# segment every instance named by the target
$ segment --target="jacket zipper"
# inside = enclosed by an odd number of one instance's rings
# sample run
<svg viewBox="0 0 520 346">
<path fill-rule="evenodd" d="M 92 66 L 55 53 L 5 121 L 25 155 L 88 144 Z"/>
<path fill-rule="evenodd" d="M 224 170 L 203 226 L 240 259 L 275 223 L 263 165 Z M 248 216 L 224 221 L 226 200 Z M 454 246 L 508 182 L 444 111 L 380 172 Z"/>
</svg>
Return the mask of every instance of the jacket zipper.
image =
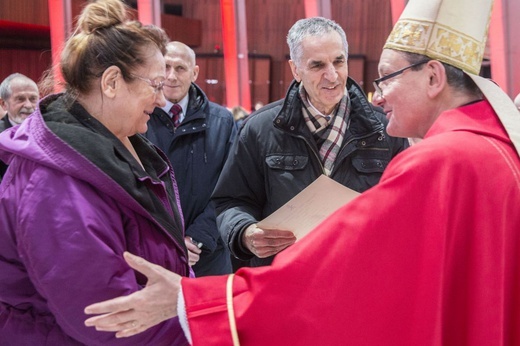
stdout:
<svg viewBox="0 0 520 346">
<path fill-rule="evenodd" d="M 384 135 L 382 130 L 376 130 L 364 136 L 358 137 L 353 137 L 343 145 L 338 153 L 338 157 L 351 142 L 365 138 L 367 138 L 373 135 L 378 133 L 382 136 Z M 327 174 L 325 172 L 324 166 L 322 163 L 318 153 L 317 153 L 309 142 L 307 138 L 301 135 L 296 135 L 296 137 L 304 140 L 304 141 L 316 158 L 321 168 L 323 174 Z M 334 167 L 332 171 L 331 172 L 330 176 L 332 176 L 332 174 L 335 170 L 336 166 L 335 164 Z M 382 149 L 375 149 L 378 150 L 384 150 Z"/>
</svg>

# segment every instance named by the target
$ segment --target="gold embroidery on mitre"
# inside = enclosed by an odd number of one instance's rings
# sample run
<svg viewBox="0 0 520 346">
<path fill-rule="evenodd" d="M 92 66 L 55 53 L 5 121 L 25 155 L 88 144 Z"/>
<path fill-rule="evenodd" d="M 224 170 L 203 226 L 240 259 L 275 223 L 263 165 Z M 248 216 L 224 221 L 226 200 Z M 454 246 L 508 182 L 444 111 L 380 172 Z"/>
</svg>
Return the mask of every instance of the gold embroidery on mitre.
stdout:
<svg viewBox="0 0 520 346">
<path fill-rule="evenodd" d="M 434 59 L 444 62 L 468 72 L 476 74 L 480 73 L 480 66 L 484 57 L 485 41 L 478 41 L 471 37 L 463 34 L 438 23 L 408 19 L 400 19 L 395 25 L 386 42 L 384 48 L 400 50 L 407 52 L 422 54 Z"/>
<path fill-rule="evenodd" d="M 384 48 L 393 48 L 401 50 L 404 49 L 411 52 L 423 54 L 426 50 L 428 39 L 431 34 L 432 23 L 423 22 L 408 20 L 402 20 L 397 22 L 394 28 L 388 38 Z"/>
<path fill-rule="evenodd" d="M 470 37 L 445 26 L 433 22 L 407 19 L 400 19 L 394 27 L 385 44 L 384 48 L 394 49 L 414 53 L 422 54 L 434 59 L 442 61 L 471 73 L 477 74 L 479 73 L 485 46 L 485 42 L 480 42 Z"/>
<path fill-rule="evenodd" d="M 476 74 L 479 73 L 485 47 L 484 42 L 480 42 L 473 38 L 456 31 L 446 26 L 438 24 L 434 27 L 427 52 L 427 55 L 431 57 L 447 63 L 468 72 Z"/>
</svg>

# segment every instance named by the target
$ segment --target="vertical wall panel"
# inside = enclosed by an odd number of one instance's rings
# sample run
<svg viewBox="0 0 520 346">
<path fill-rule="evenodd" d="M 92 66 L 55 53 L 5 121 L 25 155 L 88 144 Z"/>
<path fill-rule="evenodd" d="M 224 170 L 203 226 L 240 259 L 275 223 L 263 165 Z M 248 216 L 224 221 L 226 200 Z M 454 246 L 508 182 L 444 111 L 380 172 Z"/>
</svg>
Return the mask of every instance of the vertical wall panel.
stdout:
<svg viewBox="0 0 520 346">
<path fill-rule="evenodd" d="M 349 44 L 349 54 L 354 55 L 364 55 L 364 64 L 353 63 L 349 65 L 351 74 L 363 87 L 367 93 L 372 91 L 372 81 L 378 77 L 377 67 L 382 48 L 392 28 L 392 22 L 390 1 L 386 0 L 366 0 L 362 1 L 348 0 L 332 0 L 332 7 L 333 19 L 340 24 L 346 33 Z M 356 70 L 361 66 L 363 66 L 364 71 Z"/>
<path fill-rule="evenodd" d="M 248 35 L 249 51 L 254 54 L 267 54 L 271 56 L 270 93 L 270 99 L 273 101 L 284 97 L 287 89 L 292 79 L 288 62 L 289 49 L 286 42 L 287 33 L 292 25 L 299 19 L 305 18 L 305 0 L 257 0 L 248 2 L 247 13 L 248 19 Z"/>
<path fill-rule="evenodd" d="M 43 25 L 49 25 L 48 9 L 47 4 L 47 0 L 0 0 L 0 19 L 23 23 L 27 23 Z"/>
<path fill-rule="evenodd" d="M 32 79 L 36 82 L 38 82 L 43 72 L 49 68 L 51 63 L 51 53 L 49 50 L 45 51 L 38 51 L 14 49 L 0 49 L 0 82 L 2 80 L 12 73 L 16 72 L 21 73 Z"/>
<path fill-rule="evenodd" d="M 261 102 L 264 104 L 270 103 L 271 73 L 271 58 L 267 56 L 266 57 L 254 56 L 249 56 L 249 65 L 251 81 L 250 89 L 251 89 L 251 109 L 257 102 Z"/>
<path fill-rule="evenodd" d="M 222 54 L 202 54 L 197 54 L 196 62 L 199 67 L 199 75 L 196 83 L 203 89 L 210 101 L 224 105 L 226 102 L 225 94 L 226 92 L 224 70 L 224 62 Z"/>
</svg>

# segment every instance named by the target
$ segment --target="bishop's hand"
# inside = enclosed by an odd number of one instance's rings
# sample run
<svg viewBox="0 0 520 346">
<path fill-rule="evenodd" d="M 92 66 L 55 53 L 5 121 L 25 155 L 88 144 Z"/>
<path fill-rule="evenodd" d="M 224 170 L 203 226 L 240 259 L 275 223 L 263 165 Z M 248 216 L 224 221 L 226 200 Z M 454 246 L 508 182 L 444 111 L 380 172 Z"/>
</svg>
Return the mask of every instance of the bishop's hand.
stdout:
<svg viewBox="0 0 520 346">
<path fill-rule="evenodd" d="M 180 288 L 181 276 L 167 270 L 160 266 L 151 263 L 138 256 L 125 252 L 124 257 L 128 264 L 134 269 L 145 275 L 149 279 L 145 288 L 132 294 L 93 304 L 85 308 L 85 313 L 99 315 L 85 320 L 85 325 L 94 327 L 98 330 L 116 332 L 116 337 L 128 337 L 140 333 L 161 322 L 177 315 L 177 299 Z"/>
</svg>

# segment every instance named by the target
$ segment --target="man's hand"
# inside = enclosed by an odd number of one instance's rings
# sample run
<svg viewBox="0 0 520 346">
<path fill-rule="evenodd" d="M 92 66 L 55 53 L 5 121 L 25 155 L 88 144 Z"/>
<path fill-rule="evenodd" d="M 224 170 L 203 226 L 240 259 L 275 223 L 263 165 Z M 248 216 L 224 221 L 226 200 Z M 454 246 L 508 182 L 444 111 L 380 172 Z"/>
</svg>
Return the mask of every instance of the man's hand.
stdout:
<svg viewBox="0 0 520 346">
<path fill-rule="evenodd" d="M 85 314 L 102 314 L 85 320 L 85 326 L 94 326 L 96 330 L 117 332 L 115 337 L 128 337 L 139 333 L 161 322 L 177 315 L 177 298 L 180 287 L 181 276 L 169 271 L 162 267 L 151 263 L 138 256 L 125 252 L 124 258 L 131 267 L 145 275 L 149 279 L 145 288 L 130 295 L 117 298 L 93 304 L 85 308 Z"/>
<path fill-rule="evenodd" d="M 189 265 L 192 266 L 196 264 L 199 261 L 200 257 L 200 253 L 203 251 L 199 248 L 198 244 L 195 243 L 191 237 L 187 236 L 185 238 L 185 243 L 188 251 L 189 261 Z"/>
<path fill-rule="evenodd" d="M 290 231 L 285 230 L 265 229 L 257 228 L 255 224 L 251 224 L 243 234 L 242 239 L 243 244 L 256 256 L 260 258 L 268 257 L 276 254 L 296 242 L 296 236 Z"/>
</svg>

